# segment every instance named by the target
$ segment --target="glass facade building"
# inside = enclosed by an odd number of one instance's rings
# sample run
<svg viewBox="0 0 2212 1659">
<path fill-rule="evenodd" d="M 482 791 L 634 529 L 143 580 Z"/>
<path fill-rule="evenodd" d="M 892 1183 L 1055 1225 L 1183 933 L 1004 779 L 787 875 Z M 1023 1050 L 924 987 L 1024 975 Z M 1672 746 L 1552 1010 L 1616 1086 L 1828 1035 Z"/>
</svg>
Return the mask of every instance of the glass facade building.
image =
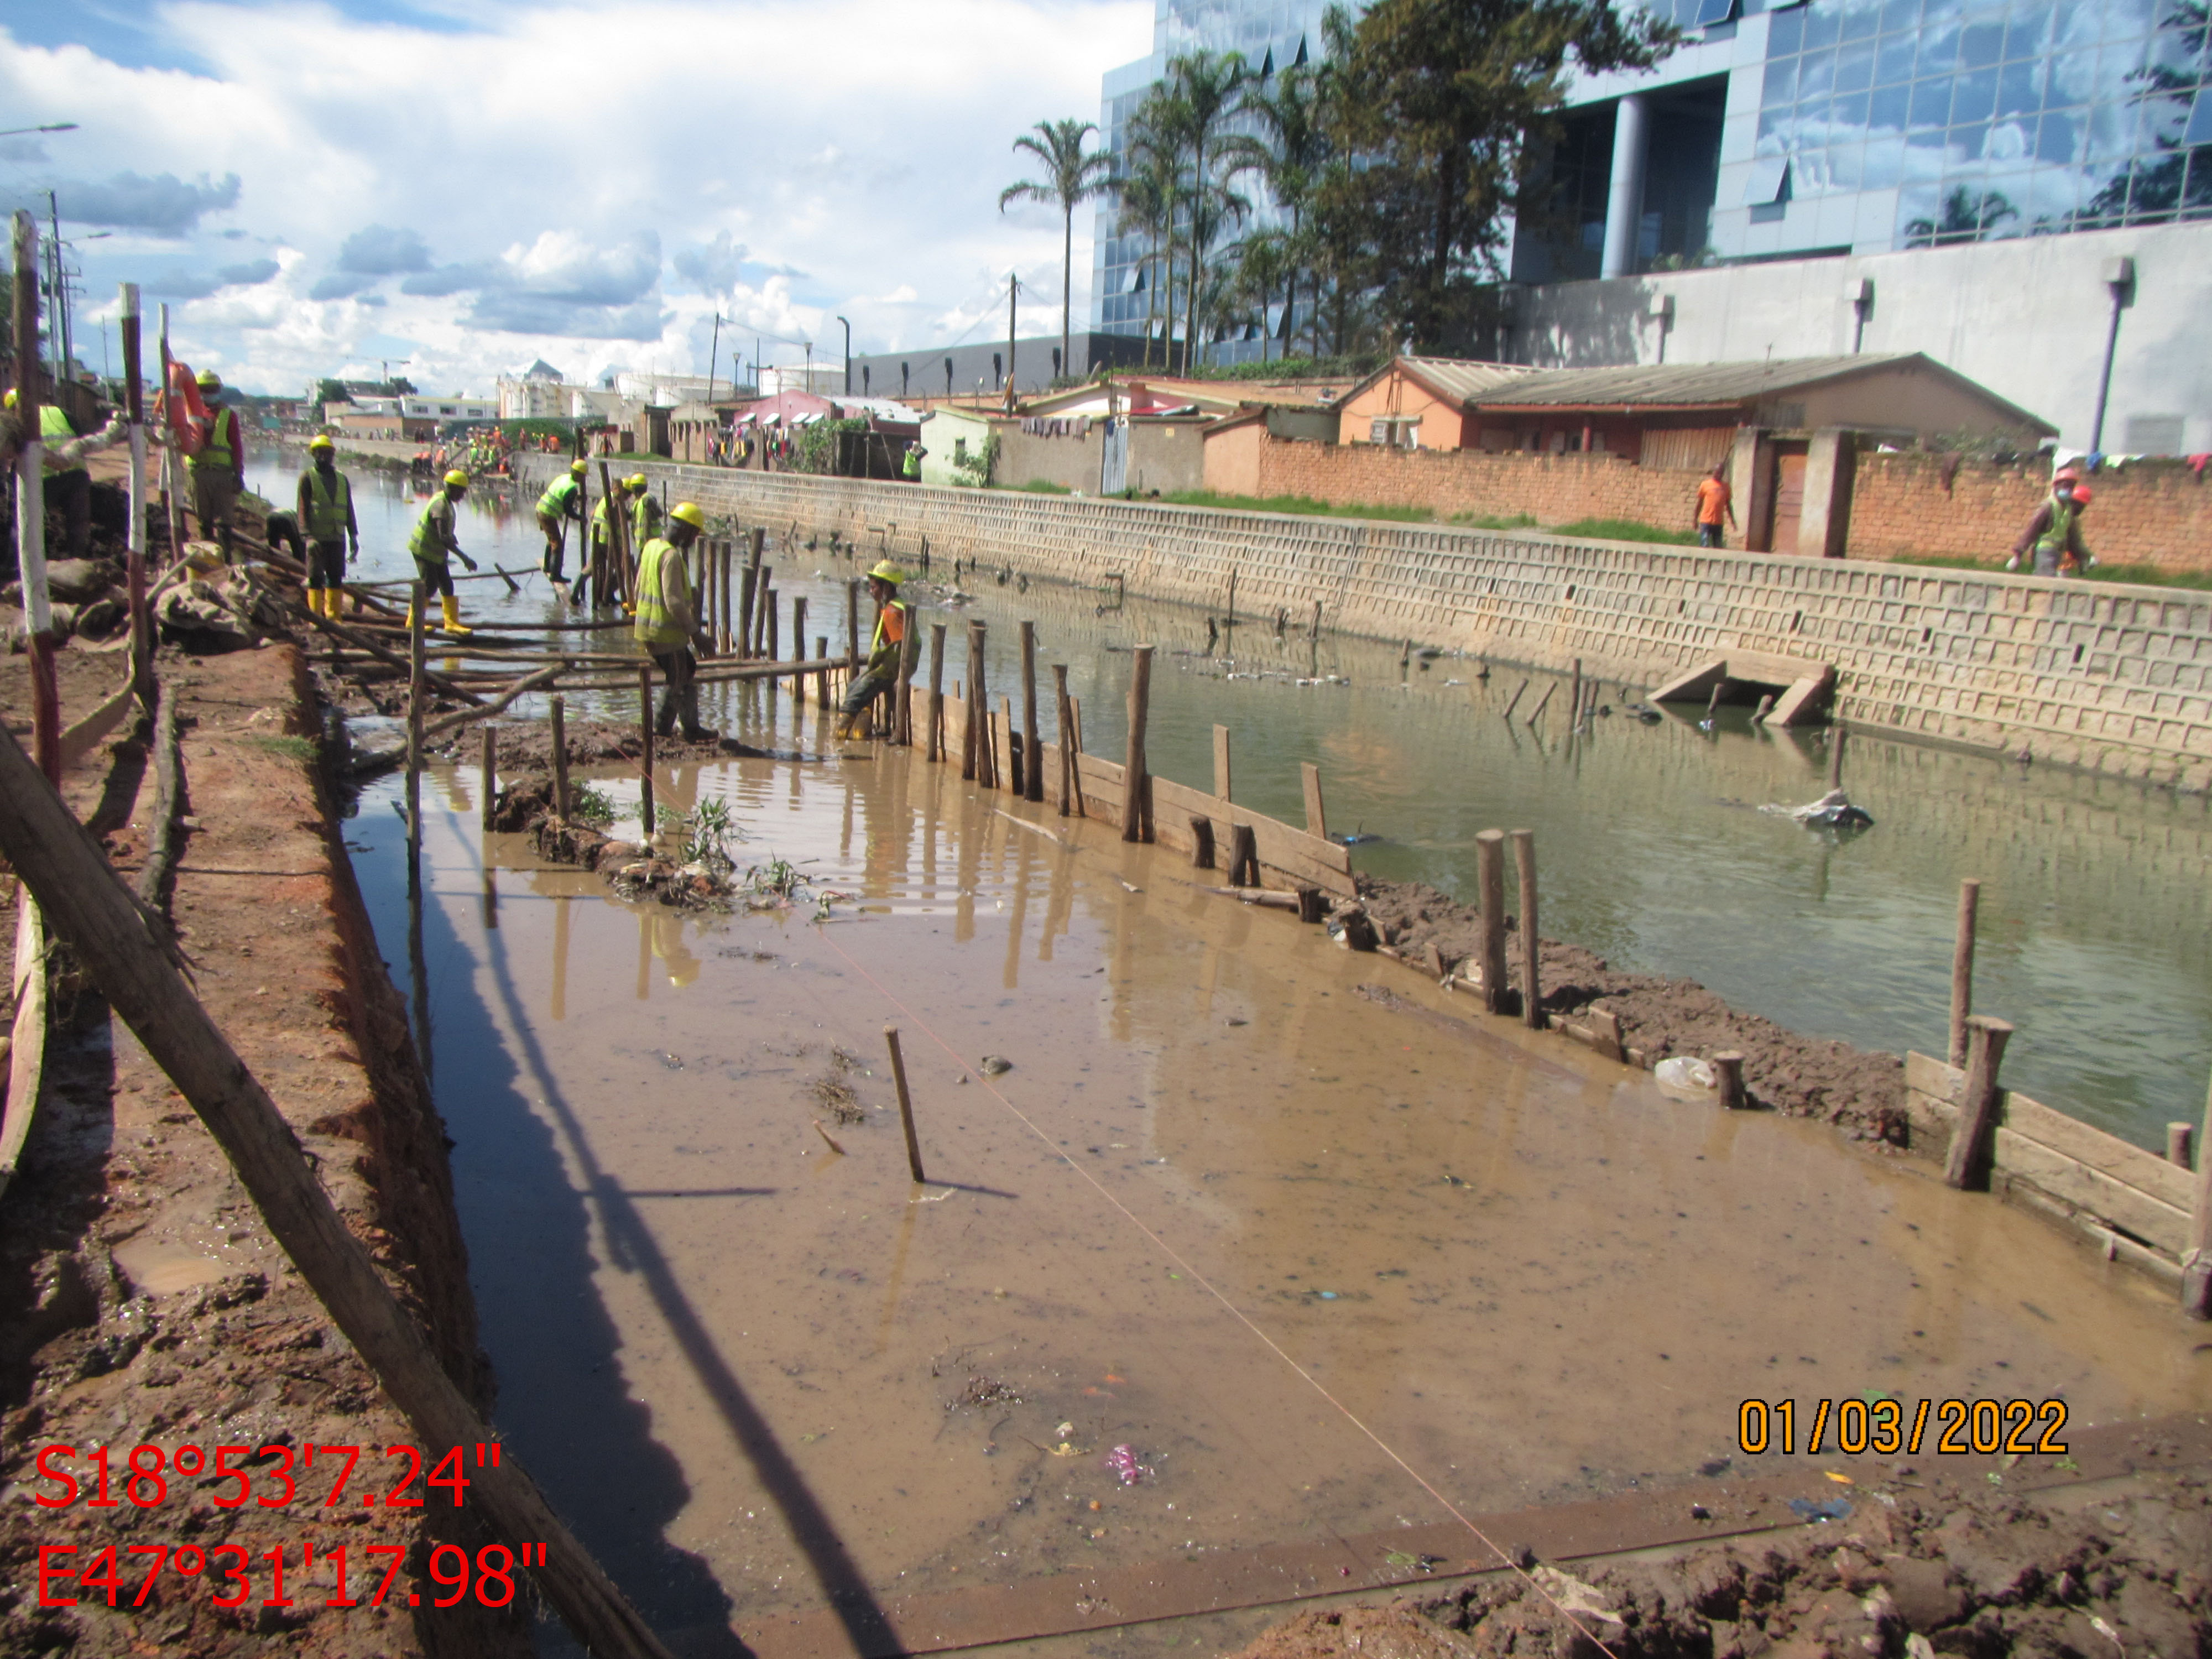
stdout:
<svg viewBox="0 0 2212 1659">
<path fill-rule="evenodd" d="M 2205 0 L 1815 0 L 1778 8 L 1768 0 L 1654 0 L 1683 33 L 1683 43 L 1656 71 L 1580 80 L 1516 234 L 1510 275 L 1527 283 L 1841 252 L 1862 253 L 2212 217 L 2212 46 Z M 1106 76 L 1101 122 L 1110 144 L 1170 57 L 1200 47 L 1240 51 L 1256 66 L 1320 51 L 1322 5 L 1284 0 L 1159 0 L 1153 53 Z M 1094 325 L 1113 331 L 1141 332 L 1147 297 L 1138 285 L 1142 239 L 1116 235 L 1111 203 L 1100 209 L 1094 272 Z"/>
</svg>

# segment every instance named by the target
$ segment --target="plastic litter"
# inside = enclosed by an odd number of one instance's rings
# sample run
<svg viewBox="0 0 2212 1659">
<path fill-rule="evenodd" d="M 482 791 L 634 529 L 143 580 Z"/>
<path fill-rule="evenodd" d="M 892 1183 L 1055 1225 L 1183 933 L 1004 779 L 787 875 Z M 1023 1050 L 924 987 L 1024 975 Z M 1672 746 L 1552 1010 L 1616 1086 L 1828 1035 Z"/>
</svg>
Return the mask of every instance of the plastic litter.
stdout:
<svg viewBox="0 0 2212 1659">
<path fill-rule="evenodd" d="M 1790 1499 L 1788 1506 L 1800 1520 L 1808 1522 L 1846 1519 L 1852 1512 L 1852 1506 L 1849 1501 L 1839 1497 L 1825 1502 L 1816 1502 L 1802 1498 Z"/>
<path fill-rule="evenodd" d="M 1677 1055 L 1661 1060 L 1654 1069 L 1654 1079 L 1662 1091 L 1679 1098 L 1693 1099 L 1712 1095 L 1717 1088 L 1717 1075 L 1709 1061 L 1700 1058 Z"/>
<path fill-rule="evenodd" d="M 1154 1471 L 1149 1467 L 1139 1463 L 1131 1446 L 1126 1443 L 1114 1447 L 1104 1460 L 1106 1466 L 1125 1486 L 1133 1486 L 1141 1480 L 1153 1476 Z"/>
<path fill-rule="evenodd" d="M 1838 789 L 1830 791 L 1816 801 L 1793 809 L 1772 803 L 1760 807 L 1761 812 L 1789 817 L 1810 827 L 1837 829 L 1863 829 L 1875 823 L 1869 813 L 1852 803 L 1844 791 Z"/>
</svg>

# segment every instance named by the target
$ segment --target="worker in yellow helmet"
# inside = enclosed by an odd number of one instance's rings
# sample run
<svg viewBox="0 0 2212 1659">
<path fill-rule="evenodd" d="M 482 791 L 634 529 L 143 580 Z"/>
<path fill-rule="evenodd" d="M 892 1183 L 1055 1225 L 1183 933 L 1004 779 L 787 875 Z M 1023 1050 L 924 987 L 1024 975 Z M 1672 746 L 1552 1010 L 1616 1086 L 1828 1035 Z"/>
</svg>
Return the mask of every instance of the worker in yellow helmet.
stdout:
<svg viewBox="0 0 2212 1659">
<path fill-rule="evenodd" d="M 854 678 L 842 704 L 841 738 L 853 736 L 874 700 L 895 690 L 911 620 L 909 606 L 897 596 L 903 573 L 887 560 L 878 562 L 868 574 L 868 592 L 879 608 L 865 671 Z"/>
<path fill-rule="evenodd" d="M 245 450 L 237 410 L 216 401 L 224 386 L 219 374 L 204 369 L 196 376 L 196 383 L 211 412 L 210 424 L 200 449 L 187 458 L 200 538 L 218 542 L 228 562 L 231 550 L 232 518 L 237 497 L 245 486 Z"/>
<path fill-rule="evenodd" d="M 619 579 L 614 575 L 614 526 L 623 510 L 623 492 L 619 486 L 610 494 L 601 495 L 592 507 L 589 522 L 588 539 L 584 553 L 584 568 L 579 577 L 577 604 L 586 604 L 594 596 L 599 604 L 606 604 Z"/>
<path fill-rule="evenodd" d="M 582 523 L 586 463 L 580 458 L 543 493 L 536 503 L 537 518 L 546 544 L 540 567 L 559 590 L 566 587 L 564 570 L 566 521 L 572 519 Z"/>
<path fill-rule="evenodd" d="M 332 619 L 339 616 L 348 542 L 356 560 L 360 553 L 359 533 L 349 478 L 335 467 L 335 441 L 327 434 L 318 434 L 308 442 L 311 466 L 301 474 L 298 483 L 296 516 L 307 540 L 307 591 L 310 611 Z"/>
<path fill-rule="evenodd" d="M 457 470 L 446 473 L 441 489 L 431 496 L 410 539 L 408 548 L 415 561 L 426 598 L 434 593 L 440 598 L 445 633 L 459 637 L 473 631 L 461 624 L 447 557 L 458 557 L 472 573 L 478 568 L 474 561 L 460 549 L 457 538 L 457 505 L 469 487 L 469 475 Z M 410 623 L 414 621 L 410 606 Z"/>
<path fill-rule="evenodd" d="M 40 439 L 42 445 L 42 495 L 49 521 L 61 525 L 65 556 L 82 559 L 90 554 L 91 483 L 84 459 L 127 437 L 128 428 L 118 415 L 99 434 L 80 436 L 65 411 L 54 401 L 43 401 L 39 404 Z M 4 395 L 5 408 L 11 410 L 18 406 L 17 392 L 11 387 Z"/>
<path fill-rule="evenodd" d="M 644 473 L 636 473 L 625 480 L 625 487 L 632 498 L 632 545 L 641 549 L 648 540 L 660 533 L 664 510 L 659 501 L 653 495 L 648 480 Z"/>
<path fill-rule="evenodd" d="M 693 641 L 701 633 L 684 556 L 706 527 L 706 515 L 697 505 L 688 501 L 678 504 L 668 515 L 667 535 L 642 543 L 638 568 L 633 635 L 652 656 L 665 683 L 654 721 L 658 735 L 671 736 L 680 712 L 686 742 L 712 742 L 720 735 L 700 724 Z"/>
</svg>

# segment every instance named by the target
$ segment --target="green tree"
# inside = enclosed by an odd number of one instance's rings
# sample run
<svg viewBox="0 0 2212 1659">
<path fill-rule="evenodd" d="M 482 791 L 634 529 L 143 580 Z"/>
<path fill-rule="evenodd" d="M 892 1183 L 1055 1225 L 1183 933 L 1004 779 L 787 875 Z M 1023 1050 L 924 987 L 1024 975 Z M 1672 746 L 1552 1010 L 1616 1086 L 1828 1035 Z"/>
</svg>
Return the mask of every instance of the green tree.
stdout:
<svg viewBox="0 0 2212 1659">
<path fill-rule="evenodd" d="M 1188 374 L 1194 365 L 1199 302 L 1211 233 L 1227 215 L 1215 198 L 1223 189 L 1214 173 L 1222 161 L 1217 143 L 1224 124 L 1239 109 L 1248 76 L 1248 64 L 1240 53 L 1203 51 L 1170 60 L 1166 78 L 1146 100 L 1155 107 L 1151 123 L 1177 153 L 1188 230 L 1183 369 Z"/>
<path fill-rule="evenodd" d="M 1139 280 L 1146 291 L 1146 305 L 1143 365 L 1149 369 L 1156 302 L 1161 289 L 1159 267 L 1172 245 L 1176 185 L 1175 156 L 1140 118 L 1131 122 L 1125 143 L 1123 169 L 1110 182 L 1121 206 L 1115 226 L 1120 234 L 1141 234 L 1146 240 L 1146 252 L 1139 262 Z"/>
<path fill-rule="evenodd" d="M 1677 32 L 1646 14 L 1618 9 L 1613 0 L 1380 0 L 1356 21 L 1342 5 L 1333 6 L 1324 20 L 1333 77 L 1328 121 L 1340 147 L 1362 159 L 1356 176 L 1334 179 L 1334 207 L 1364 217 L 1379 313 L 1394 334 L 1426 343 L 1444 339 L 1479 268 L 1495 272 L 1503 215 L 1520 192 L 1529 138 L 1550 130 L 1571 64 L 1587 74 L 1653 66 L 1674 47 Z"/>
<path fill-rule="evenodd" d="M 1097 130 L 1093 123 L 1070 119 L 1036 123 L 1032 132 L 1016 137 L 1012 147 L 1018 151 L 1026 150 L 1043 164 L 1047 175 L 1043 180 L 1021 180 L 1003 189 L 999 198 L 1001 213 L 1015 201 L 1033 201 L 1057 206 L 1063 215 L 1063 298 L 1061 374 L 1075 374 L 1070 354 L 1070 313 L 1072 287 L 1072 222 L 1076 207 L 1108 190 L 1112 160 L 1104 151 L 1085 151 L 1085 139 Z"/>
<path fill-rule="evenodd" d="M 1233 177 L 1237 171 L 1256 171 L 1272 199 L 1289 216 L 1289 229 L 1277 238 L 1279 258 L 1289 269 L 1278 274 L 1285 283 L 1286 308 L 1295 313 L 1298 274 L 1311 263 L 1316 252 L 1307 222 L 1327 168 L 1336 150 L 1325 123 L 1323 71 L 1316 65 L 1297 65 L 1246 92 L 1242 106 L 1259 129 L 1255 133 L 1232 135 L 1224 144 Z M 1318 282 L 1310 309 L 1319 308 Z"/>
</svg>

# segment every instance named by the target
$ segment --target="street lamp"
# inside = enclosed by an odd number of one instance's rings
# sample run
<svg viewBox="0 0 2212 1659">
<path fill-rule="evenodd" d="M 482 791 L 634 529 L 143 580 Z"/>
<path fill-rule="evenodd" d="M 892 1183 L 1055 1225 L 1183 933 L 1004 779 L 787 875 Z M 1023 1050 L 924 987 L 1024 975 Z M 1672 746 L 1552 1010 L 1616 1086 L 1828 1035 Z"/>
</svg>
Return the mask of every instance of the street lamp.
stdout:
<svg viewBox="0 0 2212 1659">
<path fill-rule="evenodd" d="M 851 393 L 851 368 L 850 324 L 844 317 L 839 316 L 834 319 L 843 325 L 844 334 L 843 392 L 848 397 Z"/>
</svg>

